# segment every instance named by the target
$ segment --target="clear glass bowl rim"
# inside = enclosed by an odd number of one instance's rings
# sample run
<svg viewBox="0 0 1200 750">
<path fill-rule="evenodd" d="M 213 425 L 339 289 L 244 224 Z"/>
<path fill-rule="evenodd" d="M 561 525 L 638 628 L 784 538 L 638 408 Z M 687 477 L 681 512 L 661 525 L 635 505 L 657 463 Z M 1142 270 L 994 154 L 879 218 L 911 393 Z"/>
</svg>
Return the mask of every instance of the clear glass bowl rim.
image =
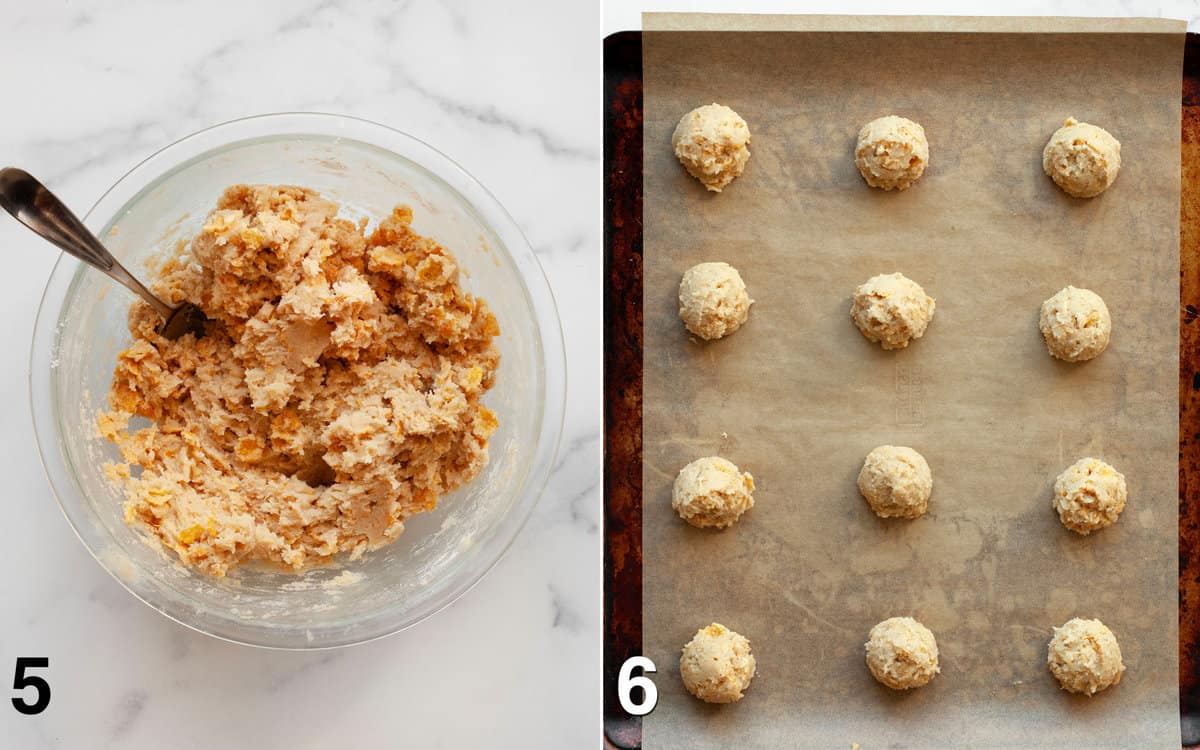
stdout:
<svg viewBox="0 0 1200 750">
<path fill-rule="evenodd" d="M 154 587 L 128 582 L 98 553 L 99 533 L 88 521 L 85 499 L 64 502 L 64 495 L 79 495 L 66 473 L 70 470 L 57 444 L 60 437 L 52 404 L 52 361 L 57 344 L 59 316 L 79 262 L 64 253 L 56 261 L 42 294 L 35 322 L 29 357 L 29 400 L 39 458 L 55 499 L 73 531 L 98 564 L 138 600 L 174 621 L 209 636 L 244 645 L 290 650 L 319 650 L 367 642 L 405 630 L 444 609 L 476 585 L 501 560 L 527 522 L 542 495 L 556 461 L 562 435 L 566 398 L 566 359 L 561 321 L 549 282 L 528 241 L 514 219 L 482 184 L 444 153 L 416 137 L 374 121 L 346 115 L 316 112 L 277 112 L 234 119 L 203 128 L 162 147 L 127 171 L 98 198 L 82 219 L 94 232 L 97 228 L 96 211 L 115 190 L 128 183 L 135 185 L 130 201 L 169 174 L 202 155 L 240 141 L 287 135 L 312 135 L 355 139 L 409 160 L 440 178 L 471 205 L 504 243 L 498 251 L 507 253 L 517 267 L 532 305 L 542 349 L 545 390 L 535 456 L 517 502 L 499 522 L 479 558 L 484 562 L 423 608 L 400 617 L 375 616 L 355 629 L 337 627 L 299 644 L 272 643 L 272 631 L 239 623 L 228 627 L 191 621 L 183 610 L 153 600 Z M 404 154 L 393 150 L 402 145 Z"/>
</svg>

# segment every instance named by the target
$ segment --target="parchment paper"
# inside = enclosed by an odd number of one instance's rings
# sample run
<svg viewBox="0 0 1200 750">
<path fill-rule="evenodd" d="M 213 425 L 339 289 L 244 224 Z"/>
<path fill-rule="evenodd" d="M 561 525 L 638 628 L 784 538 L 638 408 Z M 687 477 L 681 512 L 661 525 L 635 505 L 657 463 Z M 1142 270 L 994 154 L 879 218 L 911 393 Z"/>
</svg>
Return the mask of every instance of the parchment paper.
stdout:
<svg viewBox="0 0 1200 750">
<path fill-rule="evenodd" d="M 659 704 L 645 722 L 645 748 L 918 748 L 1178 748 L 1177 655 L 1177 410 L 1179 149 L 1182 24 L 1142 21 L 1127 35 L 1119 24 L 1048 22 L 1058 33 L 986 33 L 987 20 L 925 19 L 938 33 L 645 32 L 644 650 L 658 665 Z M 707 193 L 673 159 L 669 134 L 684 111 L 715 100 L 735 108 L 750 125 L 752 155 L 744 175 L 720 195 Z M 885 352 L 859 335 L 848 317 L 852 289 L 872 275 L 900 270 L 938 300 L 927 335 L 902 352 Z M 671 481 L 685 462 L 711 453 L 725 456 L 756 476 L 756 505 L 734 528 L 717 532 L 688 527 L 670 510 Z M 710 707 L 688 696 L 678 678 L 678 651 L 697 629 L 716 620 L 749 637 L 759 673 L 740 704 Z M 1088 201 L 1065 197 L 1041 171 L 1041 148 L 1068 115 L 1106 127 L 1122 141 L 1123 169 L 1108 193 Z M 1117 633 L 1128 669 L 1120 685 L 1091 699 L 1062 692 L 1044 664 L 1051 628 L 1075 616 L 1100 618 Z M 747 326 L 724 341 L 691 340 L 677 318 L 676 287 L 687 266 L 722 259 L 739 268 L 755 301 Z M 931 144 L 931 165 L 916 187 L 899 194 L 866 188 L 851 159 L 857 131 L 867 120 L 894 112 L 923 123 Z M 928 515 L 916 521 L 876 519 L 854 484 L 865 454 L 885 443 L 916 447 L 933 467 L 934 489 Z M 1077 366 L 1050 358 L 1036 326 L 1040 302 L 1068 283 L 1093 289 L 1105 298 L 1114 319 L 1113 343 L 1099 359 Z M 1111 462 L 1128 477 L 1129 503 L 1118 524 L 1085 538 L 1064 529 L 1051 508 L 1051 485 L 1061 469 L 1087 454 Z M 893 615 L 913 615 L 935 631 L 943 672 L 923 689 L 898 694 L 874 682 L 864 664 L 863 643 L 872 624 Z M 1000 20 L 997 27 L 1038 29 L 1037 21 Z"/>
</svg>

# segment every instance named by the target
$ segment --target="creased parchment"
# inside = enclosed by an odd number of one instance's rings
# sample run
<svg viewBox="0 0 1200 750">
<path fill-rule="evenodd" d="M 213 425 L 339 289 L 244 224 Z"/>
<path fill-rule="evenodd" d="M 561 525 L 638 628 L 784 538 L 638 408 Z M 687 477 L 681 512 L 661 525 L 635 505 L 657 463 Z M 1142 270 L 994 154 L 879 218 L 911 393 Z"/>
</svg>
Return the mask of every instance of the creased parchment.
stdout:
<svg viewBox="0 0 1200 750">
<path fill-rule="evenodd" d="M 1182 24 L 1170 22 L 1018 21 L 978 19 L 877 19 L 872 33 L 871 19 L 754 18 L 741 33 L 736 17 L 704 17 L 696 21 L 727 32 L 645 32 L 644 652 L 658 664 L 659 704 L 644 722 L 645 748 L 937 748 L 1178 748 L 1176 573 L 1179 151 Z M 752 156 L 744 174 L 720 195 L 708 193 L 674 161 L 669 135 L 683 112 L 713 101 L 733 106 L 750 124 Z M 928 333 L 906 350 L 886 353 L 859 335 L 849 318 L 850 294 L 867 277 L 897 270 L 917 280 L 938 302 Z M 678 677 L 678 651 L 697 629 L 715 620 L 749 637 L 759 672 L 740 704 L 708 707 L 687 695 Z M 1118 635 L 1128 670 L 1119 686 L 1090 699 L 1061 692 L 1044 664 L 1051 628 L 1074 616 L 1101 618 Z M 1110 191 L 1090 201 L 1067 198 L 1041 171 L 1041 148 L 1068 115 L 1106 127 L 1122 142 L 1123 169 Z M 688 460 L 719 454 L 754 474 L 756 506 L 732 529 L 716 532 L 690 528 L 669 507 L 672 478 Z M 755 302 L 747 325 L 725 341 L 691 340 L 677 317 L 676 292 L 681 273 L 695 262 L 725 260 L 740 269 Z M 919 184 L 902 194 L 868 189 L 853 165 L 853 141 L 863 122 L 894 112 L 922 123 L 930 140 L 930 166 Z M 916 521 L 876 519 L 857 492 L 854 480 L 867 452 L 884 443 L 913 446 L 929 460 L 935 481 L 928 515 Z M 1063 529 L 1051 507 L 1051 485 L 1061 469 L 1087 454 L 1111 462 L 1128 477 L 1129 504 L 1117 525 L 1086 538 Z M 1115 320 L 1111 346 L 1098 360 L 1074 366 L 1050 358 L 1036 328 L 1040 302 L 1068 283 L 1102 294 Z M 914 615 L 935 631 L 943 673 L 921 690 L 898 694 L 873 682 L 862 659 L 869 627 L 892 615 Z M 689 18 L 647 16 L 646 29 L 688 28 Z M 766 31 L 815 27 L 850 31 Z"/>
</svg>

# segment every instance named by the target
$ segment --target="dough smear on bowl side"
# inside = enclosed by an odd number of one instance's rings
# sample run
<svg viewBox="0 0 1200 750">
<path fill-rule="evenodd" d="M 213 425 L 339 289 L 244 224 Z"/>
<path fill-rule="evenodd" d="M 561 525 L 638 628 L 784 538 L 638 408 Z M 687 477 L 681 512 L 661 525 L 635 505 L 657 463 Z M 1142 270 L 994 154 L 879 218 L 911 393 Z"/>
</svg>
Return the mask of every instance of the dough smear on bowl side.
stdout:
<svg viewBox="0 0 1200 750">
<path fill-rule="evenodd" d="M 1047 665 L 1064 690 L 1090 696 L 1119 683 L 1125 670 L 1119 645 L 1113 632 L 1098 619 L 1073 618 L 1060 627 L 1053 628 L 1053 636 L 1048 646 Z"/>
<path fill-rule="evenodd" d="M 1064 526 L 1082 535 L 1086 535 L 1115 523 L 1127 503 L 1127 489 L 1125 477 L 1112 466 L 1095 458 L 1085 457 L 1068 467 L 1057 477 L 1054 487 L 1053 506 Z"/>
<path fill-rule="evenodd" d="M 1081 362 L 1091 360 L 1103 353 L 1111 340 L 1112 322 L 1108 308 L 1101 297 L 1091 290 L 1067 286 L 1043 302 L 1039 317 L 1039 327 L 1050 354 L 1058 359 L 1069 362 Z"/>
<path fill-rule="evenodd" d="M 752 475 L 747 472 L 741 472 L 736 465 L 726 459 L 714 456 L 697 459 L 684 466 L 679 472 L 673 484 L 672 497 L 672 507 L 683 520 L 698 528 L 726 528 L 733 525 L 742 515 L 754 505 L 752 493 L 755 487 Z"/>
<path fill-rule="evenodd" d="M 903 117 L 890 115 L 870 121 L 860 129 L 855 150 L 855 163 L 862 176 L 869 186 L 886 190 L 906 190 L 920 179 L 929 164 L 929 146 L 924 129 L 920 124 Z"/>
<path fill-rule="evenodd" d="M 936 308 L 935 300 L 927 294 L 921 286 L 899 272 L 874 276 L 856 288 L 850 312 L 851 318 L 864 337 L 873 342 L 879 343 L 884 350 L 904 349 L 913 340 L 923 335 L 932 319 Z"/>
<path fill-rule="evenodd" d="M 729 107 L 715 103 L 692 109 L 680 119 L 672 135 L 672 144 L 676 157 L 689 173 L 703 184 L 707 190 L 719 193 L 742 173 L 749 158 L 750 131 L 744 119 Z"/>
<path fill-rule="evenodd" d="M 865 459 L 857 480 L 857 485 L 862 495 L 874 512 L 882 518 L 917 518 L 926 513 L 933 482 L 930 468 L 922 455 L 911 448 L 899 446 L 883 445 L 872 450 Z"/>
<path fill-rule="evenodd" d="M 292 186 L 240 185 L 227 189 L 184 254 L 165 261 L 152 291 L 173 304 L 186 299 L 198 304 L 210 320 L 205 336 L 166 340 L 157 334 L 157 313 L 138 300 L 128 314 L 133 343 L 118 356 L 109 398 L 111 410 L 98 418 L 101 433 L 119 446 L 124 461 L 106 466 L 107 474 L 125 488 L 125 520 L 177 554 L 183 562 L 215 577 L 254 559 L 296 570 L 326 563 L 343 552 L 354 558 L 391 542 L 402 532 L 406 517 L 435 508 L 440 496 L 472 480 L 486 463 L 488 439 L 498 427 L 496 415 L 480 403 L 496 376 L 500 356 L 493 343 L 500 327 L 484 301 L 462 291 L 456 260 L 449 250 L 412 230 L 412 210 L 399 206 L 367 236 L 365 219 L 357 224 L 337 217 L 338 206 L 311 190 Z M 149 420 L 150 426 L 136 426 L 133 416 Z"/>
<path fill-rule="evenodd" d="M 1043 150 L 1043 170 L 1068 195 L 1079 198 L 1095 197 L 1109 188 L 1117 178 L 1121 165 L 1121 144 L 1111 133 L 1100 127 L 1069 118 L 1050 138 Z"/>
<path fill-rule="evenodd" d="M 723 704 L 735 702 L 741 699 L 755 675 L 756 663 L 749 641 L 743 636 L 718 623 L 714 623 L 702 629 L 683 647 L 680 662 L 681 677 L 686 689 L 695 697 L 709 703 Z"/>
<path fill-rule="evenodd" d="M 880 622 L 872 628 L 865 646 L 867 664 L 874 678 L 885 686 L 897 690 L 907 690 L 925 685 L 940 671 L 938 650 L 934 634 L 926 627 L 912 617 L 893 617 Z"/>
<path fill-rule="evenodd" d="M 704 340 L 715 340 L 734 333 L 747 321 L 750 308 L 754 301 L 749 296 L 745 283 L 736 268 L 724 262 L 704 262 L 691 267 L 682 276 L 678 292 L 679 316 L 689 331 Z"/>
</svg>

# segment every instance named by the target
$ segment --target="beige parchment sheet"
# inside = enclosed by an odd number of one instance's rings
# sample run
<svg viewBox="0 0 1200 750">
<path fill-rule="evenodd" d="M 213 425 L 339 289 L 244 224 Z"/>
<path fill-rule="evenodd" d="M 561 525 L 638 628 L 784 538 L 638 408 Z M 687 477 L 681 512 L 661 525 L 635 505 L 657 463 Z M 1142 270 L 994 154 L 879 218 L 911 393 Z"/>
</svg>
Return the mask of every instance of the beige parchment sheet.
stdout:
<svg viewBox="0 0 1200 750">
<path fill-rule="evenodd" d="M 1178 241 L 1181 24 L 1142 21 L 1131 34 L 1116 26 L 1047 22 L 1056 33 L 987 33 L 987 20 L 951 21 L 906 19 L 905 32 L 645 32 L 645 96 L 644 651 L 658 666 L 659 706 L 644 721 L 646 750 L 673 748 L 949 748 L 1179 748 L 1177 669 L 1177 481 Z M 734 107 L 750 124 L 752 155 L 744 175 L 719 195 L 708 193 L 675 162 L 669 136 L 682 113 L 713 100 Z M 915 279 L 938 301 L 936 315 L 924 338 L 899 352 L 885 352 L 859 335 L 848 315 L 852 290 L 869 276 L 897 270 Z M 756 477 L 756 505 L 734 528 L 717 532 L 688 527 L 670 509 L 671 482 L 685 462 L 711 453 L 727 457 Z M 1043 144 L 1067 116 L 1105 126 L 1122 142 L 1123 169 L 1113 188 L 1095 200 L 1075 200 L 1063 195 L 1040 169 Z M 749 637 L 760 668 L 743 701 L 711 707 L 688 696 L 678 676 L 679 650 L 698 628 L 717 620 Z M 1075 616 L 1101 618 L 1118 636 L 1128 670 L 1118 687 L 1089 699 L 1062 692 L 1044 665 L 1051 628 Z M 705 344 L 689 337 L 677 318 L 676 287 L 687 266 L 717 259 L 739 268 L 755 301 L 747 326 L 725 340 Z M 862 123 L 893 112 L 923 123 L 931 145 L 930 167 L 916 187 L 900 194 L 868 189 L 852 163 L 853 142 Z M 868 450 L 885 443 L 913 446 L 929 460 L 935 481 L 928 515 L 915 521 L 876 519 L 858 494 L 854 480 Z M 1130 502 L 1116 526 L 1085 538 L 1063 529 L 1051 507 L 1051 485 L 1061 469 L 1087 454 L 1107 460 L 1127 475 Z M 872 624 L 893 615 L 914 615 L 936 633 L 943 673 L 921 690 L 898 693 L 876 684 L 864 666 L 863 643 Z M 1040 302 L 1068 283 L 1102 294 L 1115 319 L 1112 344 L 1099 359 L 1077 366 L 1050 358 L 1036 326 Z M 682 28 L 678 19 L 647 18 L 647 28 Z"/>
</svg>

